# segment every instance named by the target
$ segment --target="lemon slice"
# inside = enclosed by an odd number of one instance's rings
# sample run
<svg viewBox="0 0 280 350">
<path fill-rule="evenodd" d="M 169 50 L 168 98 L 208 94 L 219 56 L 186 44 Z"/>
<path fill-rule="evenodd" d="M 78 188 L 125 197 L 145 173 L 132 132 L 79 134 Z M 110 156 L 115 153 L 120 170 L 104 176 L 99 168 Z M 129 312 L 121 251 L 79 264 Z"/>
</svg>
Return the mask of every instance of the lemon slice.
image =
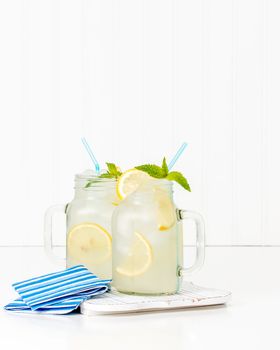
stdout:
<svg viewBox="0 0 280 350">
<path fill-rule="evenodd" d="M 122 264 L 116 267 L 116 271 L 121 274 L 127 276 L 131 277 L 138 276 L 142 274 L 149 269 L 152 261 L 152 248 L 150 244 L 146 238 L 145 239 L 141 233 L 135 232 L 135 238 L 127 257 L 124 260 Z"/>
<path fill-rule="evenodd" d="M 150 178 L 150 176 L 146 173 L 142 171 L 135 169 L 131 169 L 126 171 L 119 177 L 119 178 L 117 182 L 117 194 L 120 199 L 123 199 L 130 194 L 136 190 L 139 186 Z"/>
<path fill-rule="evenodd" d="M 156 206 L 158 229 L 161 231 L 169 230 L 175 224 L 176 220 L 175 209 L 174 205 L 167 192 L 167 191 L 158 187 L 154 187 Z"/>
<path fill-rule="evenodd" d="M 111 256 L 112 245 L 111 243 L 112 239 L 109 233 L 101 226 L 97 224 L 93 223 L 83 223 L 75 226 L 71 229 L 68 235 L 67 242 L 67 253 L 70 258 L 82 264 L 94 264 L 98 265 L 108 260 Z"/>
<path fill-rule="evenodd" d="M 121 203 L 121 199 L 118 197 L 116 198 L 111 202 L 113 204 L 111 205 L 117 206 Z"/>
</svg>

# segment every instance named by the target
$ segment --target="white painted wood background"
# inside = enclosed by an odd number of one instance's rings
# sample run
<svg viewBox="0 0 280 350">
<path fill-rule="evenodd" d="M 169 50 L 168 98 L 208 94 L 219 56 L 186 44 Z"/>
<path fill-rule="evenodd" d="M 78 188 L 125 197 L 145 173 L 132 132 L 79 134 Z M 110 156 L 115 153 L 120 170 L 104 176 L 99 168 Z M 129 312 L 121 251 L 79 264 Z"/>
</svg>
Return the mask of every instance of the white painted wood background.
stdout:
<svg viewBox="0 0 280 350">
<path fill-rule="evenodd" d="M 182 142 L 187 141 L 190 145 L 176 167 L 189 177 L 193 192 L 189 194 L 177 189 L 177 204 L 200 212 L 206 217 L 207 241 L 209 245 L 280 245 L 279 213 L 280 179 L 279 151 L 280 75 L 280 3 L 276 0 L 63 0 L 0 0 L 0 104 L 1 126 L 0 130 L 1 188 L 1 222 L 0 245 L 42 245 L 43 213 L 52 204 L 69 201 L 72 197 L 73 175 L 91 165 L 80 143 L 80 136 L 87 136 L 100 162 L 114 161 L 124 168 L 145 162 L 159 162 L 164 154 L 170 159 Z"/>
</svg>

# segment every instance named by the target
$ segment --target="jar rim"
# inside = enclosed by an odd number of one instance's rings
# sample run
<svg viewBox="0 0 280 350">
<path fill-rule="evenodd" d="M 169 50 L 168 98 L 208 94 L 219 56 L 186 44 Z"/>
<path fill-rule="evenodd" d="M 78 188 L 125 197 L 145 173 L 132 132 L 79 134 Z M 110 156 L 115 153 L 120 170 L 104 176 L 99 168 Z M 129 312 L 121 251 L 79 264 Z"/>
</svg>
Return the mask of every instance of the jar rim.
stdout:
<svg viewBox="0 0 280 350">
<path fill-rule="evenodd" d="M 113 178 L 111 179 L 105 178 L 101 178 L 98 176 L 94 174 L 76 174 L 75 177 L 75 189 L 82 189 L 90 191 L 90 190 L 98 188 L 107 187 L 111 187 L 115 186 L 116 181 L 117 180 Z M 85 187 L 88 181 L 92 181 L 93 179 L 93 183 L 89 187 Z"/>
<path fill-rule="evenodd" d="M 165 179 L 157 179 L 155 178 L 148 182 L 144 183 L 137 188 L 131 195 L 140 196 L 143 194 L 152 193 L 157 189 L 165 189 L 163 190 L 170 192 L 168 193 L 173 193 L 173 182 Z"/>
<path fill-rule="evenodd" d="M 116 179 L 114 178 L 102 178 L 94 174 L 95 175 L 87 174 L 76 174 L 75 177 L 75 181 L 80 180 L 91 180 L 95 179 L 97 183 L 98 182 L 116 182 Z"/>
<path fill-rule="evenodd" d="M 152 184 L 156 186 L 157 185 L 161 186 L 172 187 L 173 185 L 173 181 L 170 181 L 164 178 L 150 178 L 152 179 L 148 179 L 150 180 L 146 182 L 142 185 L 148 184 Z"/>
</svg>

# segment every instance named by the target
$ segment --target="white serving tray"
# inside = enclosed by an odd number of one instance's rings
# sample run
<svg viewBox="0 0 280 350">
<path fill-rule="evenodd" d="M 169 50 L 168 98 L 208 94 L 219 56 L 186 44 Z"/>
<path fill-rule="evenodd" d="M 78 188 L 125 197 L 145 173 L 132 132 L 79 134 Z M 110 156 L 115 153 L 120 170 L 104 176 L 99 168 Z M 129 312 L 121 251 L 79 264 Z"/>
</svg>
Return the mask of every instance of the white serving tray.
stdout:
<svg viewBox="0 0 280 350">
<path fill-rule="evenodd" d="M 179 309 L 204 306 L 224 304 L 230 300 L 231 296 L 231 292 L 227 291 L 213 289 L 197 286 L 190 282 L 184 282 L 180 292 L 176 294 L 163 296 L 137 296 L 120 293 L 113 289 L 109 292 L 97 297 L 88 300 L 82 303 L 80 309 L 81 313 L 90 316 L 100 314 L 106 314 L 125 313 L 147 311 Z"/>
</svg>

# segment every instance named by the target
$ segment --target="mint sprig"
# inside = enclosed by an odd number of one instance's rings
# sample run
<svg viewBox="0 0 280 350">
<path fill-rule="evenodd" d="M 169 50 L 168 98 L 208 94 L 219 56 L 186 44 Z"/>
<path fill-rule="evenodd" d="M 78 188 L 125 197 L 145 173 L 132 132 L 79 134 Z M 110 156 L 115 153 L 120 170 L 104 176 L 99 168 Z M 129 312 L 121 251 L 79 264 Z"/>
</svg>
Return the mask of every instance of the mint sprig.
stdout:
<svg viewBox="0 0 280 350">
<path fill-rule="evenodd" d="M 121 172 L 118 168 L 114 163 L 108 163 L 110 162 L 106 163 L 107 167 L 107 172 L 100 175 L 99 178 L 116 179 L 118 179 L 119 175 L 120 177 L 122 173 Z M 96 179 L 89 180 L 85 187 L 87 188 L 91 186 L 92 184 L 96 182 Z"/>
<path fill-rule="evenodd" d="M 147 173 L 151 176 L 155 178 L 159 178 L 160 179 L 165 177 L 166 175 L 163 169 L 159 166 L 151 164 L 147 164 L 143 165 L 137 166 L 135 168 L 142 171 Z"/>
<path fill-rule="evenodd" d="M 99 177 L 102 178 L 115 178 L 117 179 L 122 173 L 118 170 L 117 166 L 113 163 L 111 163 L 107 162 L 106 164 L 108 169 L 106 173 L 100 175 Z"/>
<path fill-rule="evenodd" d="M 164 157 L 162 162 L 162 166 L 161 167 L 153 164 L 148 164 L 137 166 L 135 168 L 142 171 L 147 173 L 148 174 L 152 177 L 160 179 L 166 179 L 170 181 L 175 181 L 185 189 L 190 192 L 192 190 L 191 189 L 187 180 L 182 173 L 175 171 L 171 171 L 170 173 L 166 162 L 166 158 Z"/>
</svg>

